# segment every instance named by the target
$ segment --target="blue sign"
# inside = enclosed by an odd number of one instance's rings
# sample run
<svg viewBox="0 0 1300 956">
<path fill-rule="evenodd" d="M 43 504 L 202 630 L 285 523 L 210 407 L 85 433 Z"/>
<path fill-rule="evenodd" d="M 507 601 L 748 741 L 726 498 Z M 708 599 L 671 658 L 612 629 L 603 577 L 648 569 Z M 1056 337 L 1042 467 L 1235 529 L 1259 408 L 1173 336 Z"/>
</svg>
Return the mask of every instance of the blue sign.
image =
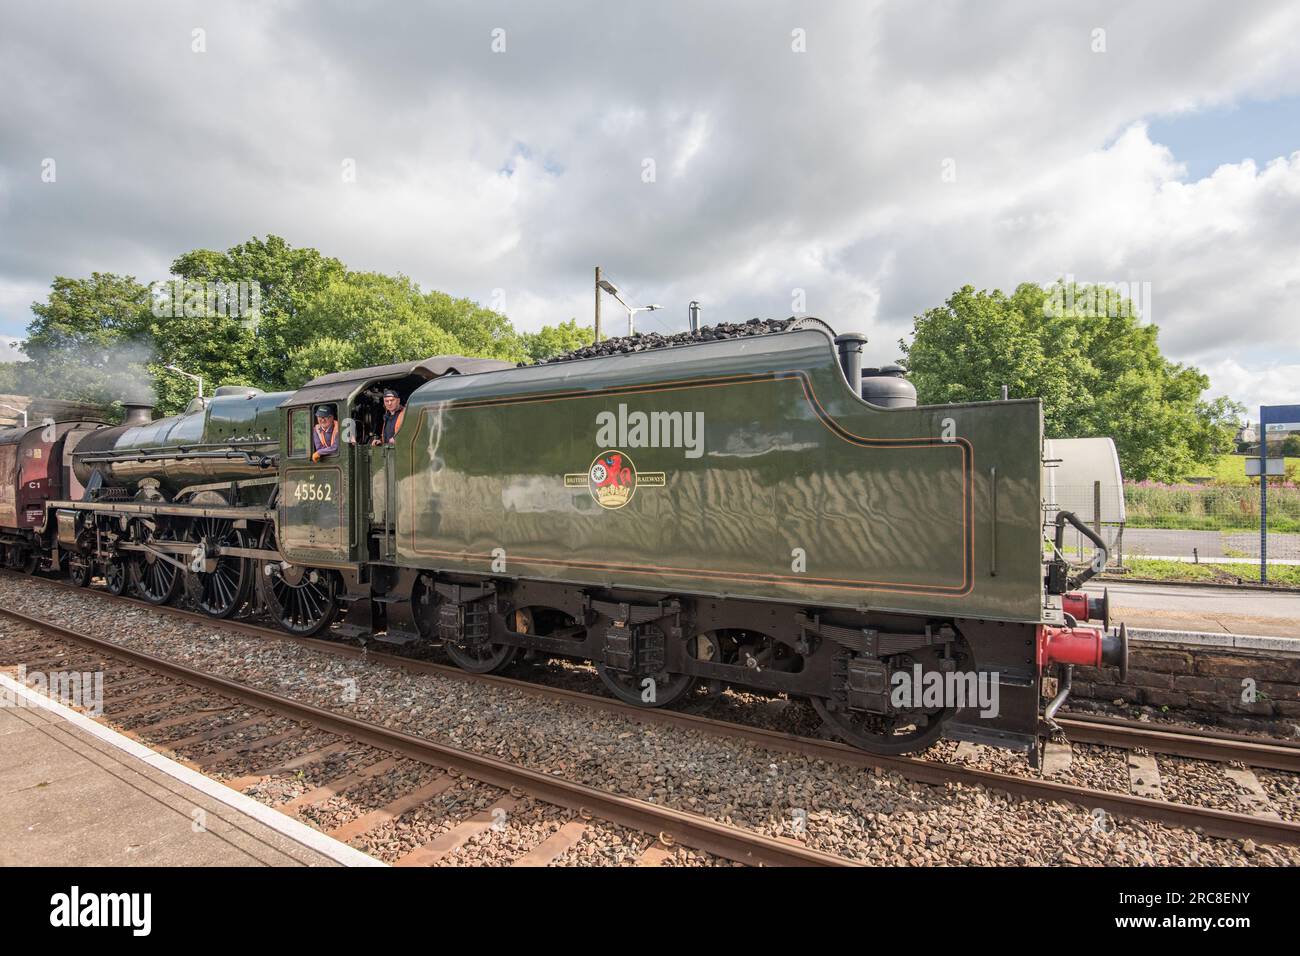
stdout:
<svg viewBox="0 0 1300 956">
<path fill-rule="evenodd" d="M 1261 406 L 1261 432 L 1268 433 L 1270 425 L 1284 425 L 1293 424 L 1300 429 L 1300 405 L 1279 405 L 1277 406 Z"/>
<path fill-rule="evenodd" d="M 1276 406 L 1260 406 L 1260 437 L 1261 441 L 1260 454 L 1265 461 L 1264 471 L 1271 474 L 1267 460 L 1269 453 L 1269 436 L 1271 431 L 1280 437 L 1282 433 L 1300 430 L 1300 405 L 1280 405 Z M 1267 583 L 1267 477 L 1260 479 L 1260 583 Z"/>
</svg>

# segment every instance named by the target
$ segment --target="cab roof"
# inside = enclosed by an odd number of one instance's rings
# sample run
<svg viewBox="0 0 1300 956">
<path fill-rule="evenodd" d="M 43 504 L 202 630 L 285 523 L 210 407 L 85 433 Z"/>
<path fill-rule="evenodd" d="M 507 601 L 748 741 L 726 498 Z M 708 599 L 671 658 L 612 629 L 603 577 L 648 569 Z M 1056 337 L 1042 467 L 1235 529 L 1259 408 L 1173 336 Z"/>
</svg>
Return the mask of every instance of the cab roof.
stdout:
<svg viewBox="0 0 1300 956">
<path fill-rule="evenodd" d="M 420 360 L 326 374 L 311 380 L 281 402 L 279 407 L 295 406 L 325 402 L 347 401 L 358 391 L 371 383 L 412 379 L 423 382 L 451 374 L 466 375 L 515 367 L 513 363 L 500 360 L 459 356 L 440 356 Z"/>
</svg>

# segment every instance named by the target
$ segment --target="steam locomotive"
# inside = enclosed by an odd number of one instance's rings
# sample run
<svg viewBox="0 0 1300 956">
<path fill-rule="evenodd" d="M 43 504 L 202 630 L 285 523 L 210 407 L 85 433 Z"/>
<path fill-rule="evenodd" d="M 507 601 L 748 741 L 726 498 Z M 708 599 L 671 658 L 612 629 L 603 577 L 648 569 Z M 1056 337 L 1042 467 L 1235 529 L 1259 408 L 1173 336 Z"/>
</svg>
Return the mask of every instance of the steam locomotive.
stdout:
<svg viewBox="0 0 1300 956">
<path fill-rule="evenodd" d="M 524 367 L 453 356 L 324 375 L 289 393 L 226 386 L 174 417 L 152 420 L 148 407 L 132 407 L 119 427 L 80 422 L 0 432 L 0 543 L 8 567 L 66 573 L 83 587 L 102 574 L 109 590 L 161 605 L 181 598 L 217 619 L 257 609 L 294 634 L 439 644 L 458 666 L 474 672 L 499 672 L 521 658 L 561 656 L 592 661 L 612 694 L 641 706 L 670 706 L 703 686 L 807 697 L 838 736 L 870 752 L 899 753 L 924 748 L 942 735 L 1018 749 L 1037 759 L 1038 741 L 1067 692 L 1072 664 L 1125 666 L 1128 639 L 1104 603 L 1074 590 L 1101 565 L 1073 566 L 1059 546 L 1067 524 L 1091 538 L 1103 563 L 1106 545 L 1068 511 L 1054 520 L 1057 548 L 1044 560 L 1043 425 L 1037 399 L 919 407 L 899 370 L 862 371 L 862 336 L 840 336 L 811 318 L 778 333 Z M 312 460 L 312 411 L 325 404 L 344 425 L 338 453 Z M 382 421 L 381 395 L 391 388 L 407 406 L 394 444 L 371 445 Z"/>
</svg>

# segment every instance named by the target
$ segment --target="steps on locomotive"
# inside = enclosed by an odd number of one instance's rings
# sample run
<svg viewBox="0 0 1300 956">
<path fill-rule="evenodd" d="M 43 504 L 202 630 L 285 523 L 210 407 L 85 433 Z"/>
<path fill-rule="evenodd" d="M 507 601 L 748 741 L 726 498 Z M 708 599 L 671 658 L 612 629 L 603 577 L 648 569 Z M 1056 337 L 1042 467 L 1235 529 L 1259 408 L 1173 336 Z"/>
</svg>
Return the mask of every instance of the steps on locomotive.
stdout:
<svg viewBox="0 0 1300 956">
<path fill-rule="evenodd" d="M 333 625 L 331 630 L 336 635 L 351 639 L 383 643 L 401 647 L 414 644 L 422 640 L 418 633 L 395 626 L 386 626 L 387 608 L 410 604 L 409 596 L 391 593 L 375 595 L 367 592 L 345 592 L 339 596 L 339 601 L 349 607 L 347 617 L 366 619 L 370 610 L 377 608 L 382 615 L 378 627 L 374 626 L 376 622 L 366 623 L 345 620 Z"/>
</svg>

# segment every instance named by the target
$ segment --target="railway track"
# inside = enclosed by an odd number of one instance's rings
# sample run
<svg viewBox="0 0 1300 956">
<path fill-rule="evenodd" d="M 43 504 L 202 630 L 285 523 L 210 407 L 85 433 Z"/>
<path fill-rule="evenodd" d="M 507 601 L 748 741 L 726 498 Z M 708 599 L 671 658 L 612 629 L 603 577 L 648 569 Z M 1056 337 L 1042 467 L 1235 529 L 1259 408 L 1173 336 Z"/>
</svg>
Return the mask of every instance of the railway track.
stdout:
<svg viewBox="0 0 1300 956">
<path fill-rule="evenodd" d="M 787 866 L 852 866 L 856 863 L 796 843 L 713 821 L 707 818 L 615 794 L 345 715 L 188 667 L 7 608 L 0 608 L 0 616 L 154 675 L 159 675 L 179 683 L 183 695 L 207 691 L 266 712 L 163 744 L 168 746 L 211 741 L 263 724 L 268 714 L 333 734 L 340 739 L 368 745 L 385 754 L 409 758 L 442 772 L 431 783 L 360 819 L 379 824 L 426 803 L 462 775 L 511 794 L 512 800 L 526 795 L 575 812 L 585 821 L 594 818 L 652 835 L 655 841 L 648 851 L 654 859 L 679 844 L 739 863 Z M 246 742 L 202 758 L 197 769 L 259 748 Z M 443 847 L 436 841 L 409 854 L 411 864 L 438 860 Z M 318 789 L 323 800 L 367 775 L 354 775 Z M 195 712 L 142 728 L 146 732 L 195 720 Z M 134 687 L 142 681 L 142 673 L 130 673 L 124 682 Z M 277 743 L 293 735 L 291 730 L 269 735 Z M 347 826 L 342 837 L 363 832 Z M 262 775 L 251 774 L 239 779 L 250 781 Z M 541 850 L 535 861 L 540 862 L 547 851 Z"/>
<path fill-rule="evenodd" d="M 1060 781 L 1003 773 L 916 757 L 893 757 L 870 754 L 838 742 L 801 736 L 672 710 L 638 708 L 614 699 L 496 675 L 476 675 L 456 668 L 336 641 L 297 637 L 280 630 L 244 621 L 221 621 L 180 608 L 160 606 L 96 591 L 98 596 L 148 608 L 167 615 L 230 628 L 255 637 L 293 642 L 327 653 L 455 679 L 507 687 L 536 696 L 580 704 L 646 724 L 671 725 L 740 739 L 768 749 L 865 768 L 879 768 L 922 783 L 976 785 L 1030 799 L 1067 802 L 1090 809 L 1195 829 L 1220 837 L 1300 845 L 1300 823 L 1263 814 L 1238 812 L 1080 786 Z M 1300 746 L 1284 741 L 1171 729 L 1106 718 L 1071 718 L 1058 721 L 1071 739 L 1084 743 L 1295 772 L 1300 772 Z M 61 587 L 82 591 L 62 581 L 50 581 Z M 13 617 L 14 613 L 0 607 L 0 614 Z"/>
</svg>

